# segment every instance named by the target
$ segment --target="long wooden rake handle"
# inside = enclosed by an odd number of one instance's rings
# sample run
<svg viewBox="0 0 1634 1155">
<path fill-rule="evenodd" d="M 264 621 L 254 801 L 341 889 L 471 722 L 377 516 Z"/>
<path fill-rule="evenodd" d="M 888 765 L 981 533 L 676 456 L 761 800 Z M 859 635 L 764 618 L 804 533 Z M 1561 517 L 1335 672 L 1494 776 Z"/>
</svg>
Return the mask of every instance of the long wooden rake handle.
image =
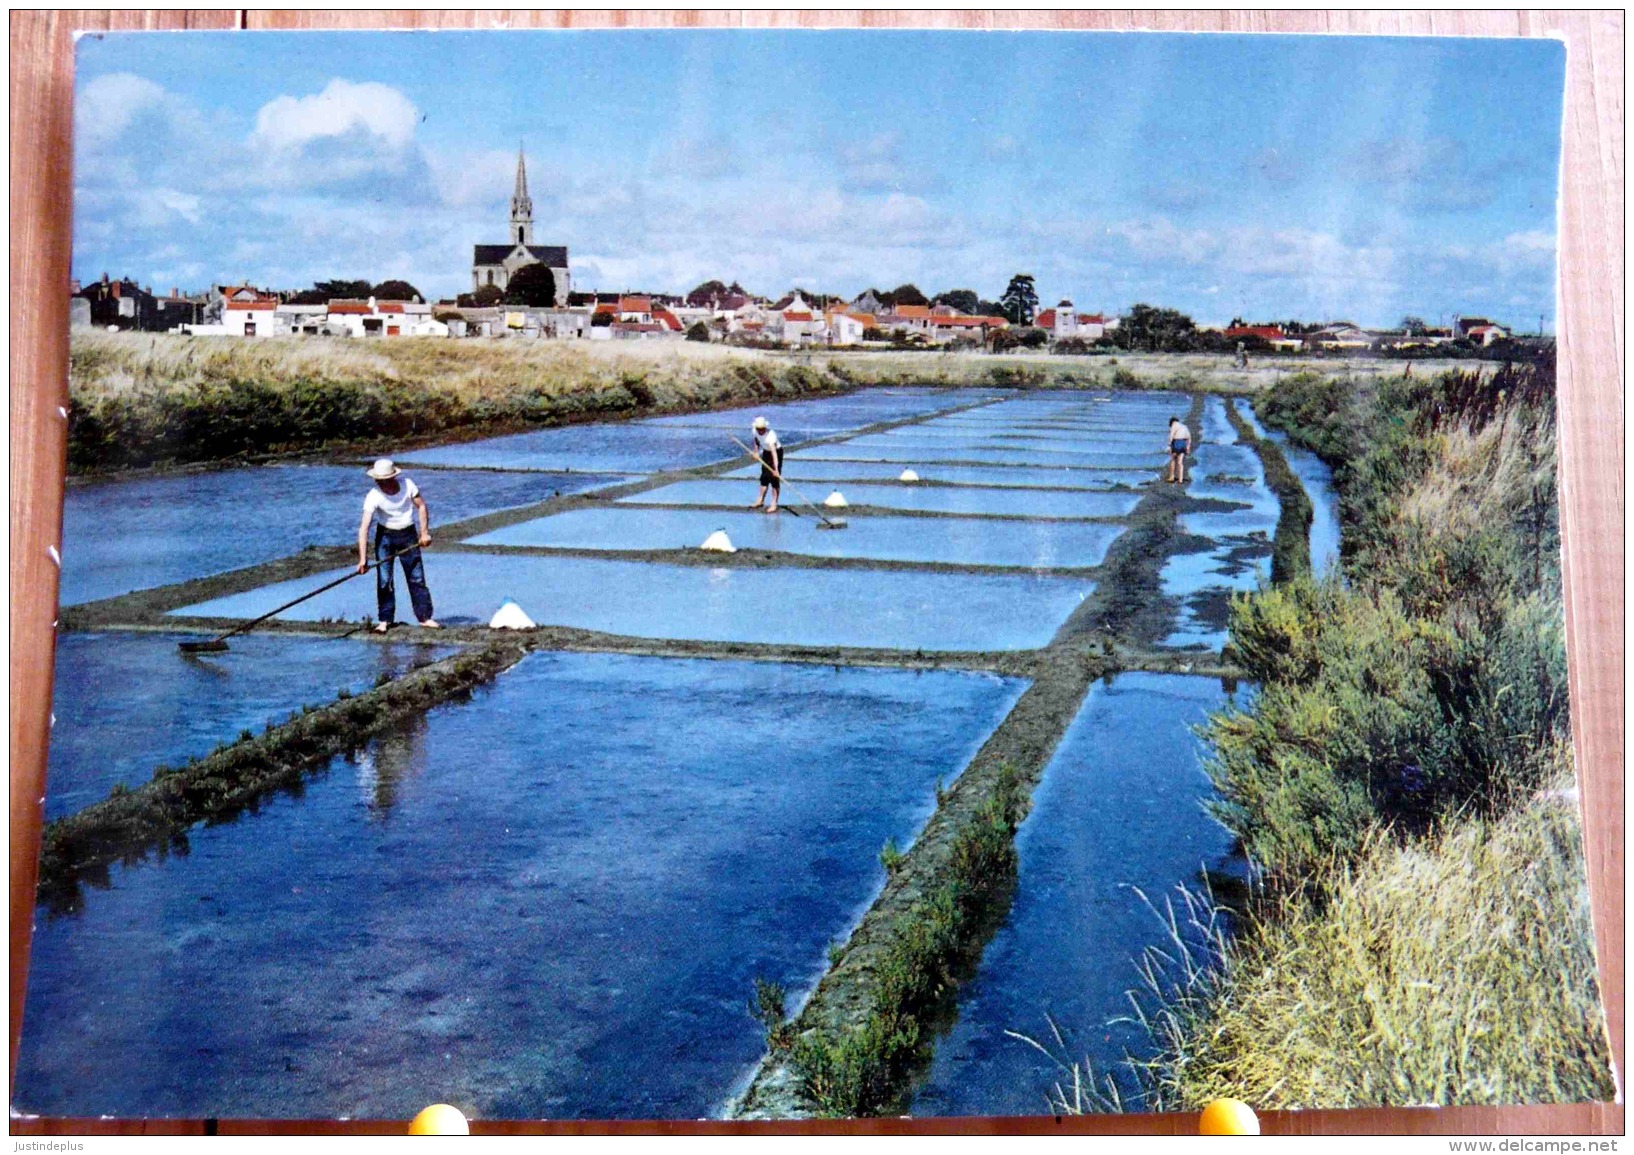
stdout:
<svg viewBox="0 0 1634 1155">
<path fill-rule="evenodd" d="M 764 457 L 732 435 L 731 440 L 746 452 L 756 459 L 778 479 L 780 485 L 787 485 L 796 498 L 810 507 L 815 516 L 831 528 L 841 528 L 841 524 L 833 521 L 824 515 L 819 507 L 788 483 L 776 466 L 768 463 Z"/>
<path fill-rule="evenodd" d="M 229 638 L 240 634 L 290 608 L 381 566 L 389 564 L 418 546 L 411 546 L 372 563 L 361 571 L 354 570 L 280 606 L 271 611 L 222 634 L 204 644 L 211 645 L 225 641 Z"/>
</svg>

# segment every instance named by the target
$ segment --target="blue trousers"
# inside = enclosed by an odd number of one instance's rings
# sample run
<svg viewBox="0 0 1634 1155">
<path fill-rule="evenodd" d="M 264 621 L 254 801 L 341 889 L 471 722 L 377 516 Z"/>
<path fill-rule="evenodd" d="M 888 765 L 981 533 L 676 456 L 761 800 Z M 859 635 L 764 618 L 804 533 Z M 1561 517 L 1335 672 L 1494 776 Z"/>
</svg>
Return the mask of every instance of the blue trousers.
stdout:
<svg viewBox="0 0 1634 1155">
<path fill-rule="evenodd" d="M 374 543 L 374 557 L 382 563 L 376 568 L 378 621 L 389 623 L 395 621 L 396 608 L 394 566 L 387 558 L 403 550 L 399 558 L 409 587 L 410 600 L 417 620 L 423 622 L 434 617 L 432 599 L 425 580 L 422 553 L 418 545 L 419 533 L 414 525 L 397 530 L 387 529 L 377 525 Z"/>
</svg>

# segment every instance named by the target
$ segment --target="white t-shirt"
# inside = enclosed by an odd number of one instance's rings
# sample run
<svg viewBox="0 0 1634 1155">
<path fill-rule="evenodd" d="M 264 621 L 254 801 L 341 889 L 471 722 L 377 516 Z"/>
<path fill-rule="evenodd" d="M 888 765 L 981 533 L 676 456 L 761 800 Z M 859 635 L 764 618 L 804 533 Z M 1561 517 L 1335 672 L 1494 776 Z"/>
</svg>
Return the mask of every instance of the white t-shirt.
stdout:
<svg viewBox="0 0 1634 1155">
<path fill-rule="evenodd" d="M 405 529 L 414 523 L 413 501 L 420 493 L 414 482 L 405 476 L 398 475 L 398 492 L 388 495 L 377 485 L 369 491 L 364 500 L 364 517 L 372 516 L 374 522 L 390 530 Z"/>
<path fill-rule="evenodd" d="M 757 431 L 754 438 L 756 449 L 762 453 L 774 452 L 781 446 L 774 430 L 769 428 L 764 431 Z"/>
<path fill-rule="evenodd" d="M 1171 442 L 1181 440 L 1190 441 L 1191 435 L 1187 426 L 1183 423 L 1179 422 L 1174 422 L 1170 428 L 1169 439 Z"/>
</svg>

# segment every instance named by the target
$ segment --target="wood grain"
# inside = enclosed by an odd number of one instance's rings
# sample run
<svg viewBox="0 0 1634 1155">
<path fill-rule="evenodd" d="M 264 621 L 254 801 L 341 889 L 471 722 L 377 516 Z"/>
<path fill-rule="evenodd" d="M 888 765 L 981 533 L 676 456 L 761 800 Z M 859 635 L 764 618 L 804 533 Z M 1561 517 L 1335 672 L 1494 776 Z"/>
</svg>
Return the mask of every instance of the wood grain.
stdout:
<svg viewBox="0 0 1634 1155">
<path fill-rule="evenodd" d="M 59 544 L 64 466 L 67 345 L 73 32 L 144 28 L 876 28 L 1067 29 L 1556 37 L 1567 44 L 1567 91 L 1559 241 L 1561 488 L 1571 693 L 1600 978 L 1618 1071 L 1625 1069 L 1624 623 L 1623 358 L 1624 155 L 1623 148 L 1624 19 L 1621 12 L 1449 11 L 1010 12 L 999 10 L 913 12 L 830 10 L 782 11 L 155 11 L 13 12 L 11 20 L 11 543 L 11 1057 L 13 1070 L 22 1020 L 48 737 L 57 568 L 47 549 Z M 1264 1119 L 1268 1133 L 1616 1133 L 1624 1128 L 1622 1105 L 1272 1113 Z M 846 1125 L 859 1133 L 1187 1132 L 1188 1115 L 1088 1120 L 878 1121 Z M 205 1122 L 13 1120 L 14 1132 L 203 1134 Z M 235 1120 L 221 1134 L 390 1132 L 397 1124 Z M 624 1133 L 631 1126 L 479 1124 L 486 1133 Z M 634 1129 L 672 1133 L 754 1129 L 752 1125 L 661 1124 Z"/>
</svg>

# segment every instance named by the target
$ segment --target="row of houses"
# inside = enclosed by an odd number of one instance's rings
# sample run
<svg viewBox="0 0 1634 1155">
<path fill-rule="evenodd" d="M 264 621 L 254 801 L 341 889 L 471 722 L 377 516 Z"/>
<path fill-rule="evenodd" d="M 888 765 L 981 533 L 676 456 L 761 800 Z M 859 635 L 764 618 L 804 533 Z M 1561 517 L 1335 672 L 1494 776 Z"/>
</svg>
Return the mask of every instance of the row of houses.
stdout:
<svg viewBox="0 0 1634 1155">
<path fill-rule="evenodd" d="M 868 292 L 846 305 L 829 298 L 809 299 L 799 290 L 775 302 L 741 293 L 724 294 L 696 304 L 674 295 L 569 293 L 565 304 L 543 308 L 502 305 L 465 309 L 449 303 L 340 298 L 320 304 L 287 304 L 276 292 L 247 285 L 219 286 L 200 296 L 158 295 L 130 280 L 104 277 L 86 287 L 73 286 L 74 324 L 226 336 L 332 335 L 362 338 L 512 336 L 556 339 L 639 340 L 678 339 L 701 323 L 712 337 L 735 337 L 792 346 L 853 346 L 871 339 L 905 339 L 928 345 L 945 345 L 960 339 L 982 343 L 1010 324 L 1004 317 L 969 315 L 947 305 L 889 305 Z M 1219 330 L 1227 340 L 1281 352 L 1425 348 L 1462 341 L 1486 347 L 1511 336 L 1510 330 L 1483 317 L 1458 317 L 1450 328 L 1387 333 L 1340 321 L 1296 334 L 1276 325 L 1236 325 Z M 1038 313 L 1032 324 L 1051 340 L 1099 341 L 1117 330 L 1119 318 L 1079 311 L 1069 299 Z"/>
<path fill-rule="evenodd" d="M 1458 317 L 1451 328 L 1439 329 L 1426 328 L 1415 332 L 1369 330 L 1347 321 L 1335 322 L 1297 334 L 1290 334 L 1277 325 L 1245 325 L 1228 327 L 1222 331 L 1227 340 L 1262 342 L 1275 351 L 1286 352 L 1304 351 L 1430 348 L 1462 341 L 1486 347 L 1512 336 L 1512 331 L 1483 317 Z"/>
</svg>

